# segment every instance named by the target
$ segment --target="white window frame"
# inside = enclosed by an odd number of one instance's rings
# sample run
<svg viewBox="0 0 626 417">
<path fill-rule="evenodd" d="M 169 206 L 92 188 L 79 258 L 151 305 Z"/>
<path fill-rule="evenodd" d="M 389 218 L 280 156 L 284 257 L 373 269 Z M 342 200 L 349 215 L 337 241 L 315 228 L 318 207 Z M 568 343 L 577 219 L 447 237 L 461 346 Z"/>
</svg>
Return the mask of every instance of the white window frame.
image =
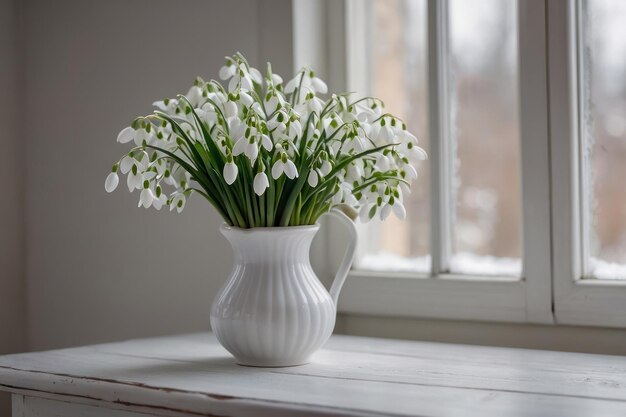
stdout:
<svg viewBox="0 0 626 417">
<path fill-rule="evenodd" d="M 578 150 L 577 53 L 572 23 L 576 14 L 575 2 L 519 0 L 519 96 L 522 196 L 523 252 L 521 278 L 449 274 L 449 235 L 450 219 L 446 216 L 432 216 L 431 232 L 432 274 L 361 271 L 352 271 L 339 298 L 339 312 L 353 314 L 549 324 L 572 324 L 626 327 L 626 282 L 581 279 L 578 183 Z M 371 44 L 367 38 L 368 0 L 336 0 L 313 2 L 294 0 L 294 48 L 321 52 L 305 62 L 296 54 L 296 67 L 316 58 L 329 79 L 331 88 L 366 93 L 370 86 L 366 50 Z M 450 193 L 446 192 L 450 141 L 445 90 L 446 70 L 445 29 L 447 0 L 428 0 L 430 145 L 431 181 L 431 213 L 449 213 Z M 344 245 L 339 226 L 326 235 L 326 262 L 330 269 L 339 262 Z M 312 38 L 317 46 L 324 45 L 323 50 L 310 47 Z"/>
</svg>

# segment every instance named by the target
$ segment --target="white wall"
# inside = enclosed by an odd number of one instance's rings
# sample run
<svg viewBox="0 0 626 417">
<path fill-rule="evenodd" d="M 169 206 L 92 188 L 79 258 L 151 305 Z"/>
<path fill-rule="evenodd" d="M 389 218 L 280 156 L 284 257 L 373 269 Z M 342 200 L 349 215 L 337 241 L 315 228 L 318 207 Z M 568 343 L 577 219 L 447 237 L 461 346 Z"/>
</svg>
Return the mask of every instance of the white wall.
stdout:
<svg viewBox="0 0 626 417">
<path fill-rule="evenodd" d="M 272 60 L 274 69 L 285 74 L 292 72 L 290 0 L 258 1 L 250 0 L 220 1 L 198 0 L 65 0 L 61 1 L 27 0 L 25 6 L 26 129 L 25 136 L 27 150 L 26 181 L 28 328 L 29 349 L 42 349 L 125 338 L 208 329 L 210 302 L 231 268 L 231 249 L 217 231 L 221 220 L 206 202 L 194 197 L 182 215 L 137 208 L 138 194 L 131 194 L 122 186 L 112 195 L 106 194 L 102 185 L 112 163 L 128 148 L 115 143 L 116 134 L 135 116 L 151 111 L 151 101 L 186 91 L 197 75 L 215 78 L 224 56 L 241 50 L 253 64 L 260 64 L 261 57 Z"/>
</svg>

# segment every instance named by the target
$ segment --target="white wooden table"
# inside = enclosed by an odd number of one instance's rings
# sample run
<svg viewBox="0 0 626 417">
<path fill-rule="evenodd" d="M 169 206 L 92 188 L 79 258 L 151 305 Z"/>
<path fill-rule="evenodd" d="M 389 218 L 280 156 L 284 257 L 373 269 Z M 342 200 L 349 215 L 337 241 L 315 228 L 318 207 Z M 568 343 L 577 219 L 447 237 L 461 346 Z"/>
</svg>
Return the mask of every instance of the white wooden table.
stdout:
<svg viewBox="0 0 626 417">
<path fill-rule="evenodd" d="M 389 340 L 343 336 L 333 336 L 324 350 L 320 351 L 312 364 L 297 367 L 265 369 L 237 366 L 211 335 L 206 333 L 172 337 L 145 339 L 36 353 L 20 354 L 0 357 L 0 389 L 13 393 L 13 417 L 72 417 L 211 416 L 389 416 L 393 415 L 444 416 L 585 416 L 626 416 L 626 357 Z"/>
</svg>

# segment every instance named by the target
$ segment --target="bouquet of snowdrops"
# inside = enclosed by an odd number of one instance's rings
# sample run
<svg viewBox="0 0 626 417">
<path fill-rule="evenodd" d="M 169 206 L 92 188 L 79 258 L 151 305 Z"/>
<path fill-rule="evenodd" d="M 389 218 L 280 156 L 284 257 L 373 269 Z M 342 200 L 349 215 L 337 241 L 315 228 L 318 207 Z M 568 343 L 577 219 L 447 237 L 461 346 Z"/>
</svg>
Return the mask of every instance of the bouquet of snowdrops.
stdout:
<svg viewBox="0 0 626 417">
<path fill-rule="evenodd" d="M 118 134 L 117 142 L 135 144 L 113 167 L 105 182 L 106 191 L 112 192 L 119 183 L 118 172 L 127 175 L 128 191 L 140 190 L 139 206 L 161 208 L 165 206 L 180 213 L 190 195 L 196 193 L 207 199 L 228 224 L 241 228 L 310 225 L 335 206 L 350 206 L 365 222 L 378 214 L 384 220 L 392 211 L 402 219 L 406 213 L 402 202 L 417 174 L 415 164 L 426 157 L 415 136 L 408 132 L 402 120 L 385 112 L 381 100 L 369 97 L 351 101 L 351 94 L 335 94 L 325 100 L 319 96 L 327 93 L 327 86 L 311 69 L 303 68 L 284 86 L 282 77 L 273 73 L 268 63 L 265 77 L 239 53 L 228 58 L 218 74 L 227 87 L 214 80 L 206 82 L 198 77 L 187 94 L 155 102 L 156 110 L 150 115 L 138 117 Z"/>
</svg>

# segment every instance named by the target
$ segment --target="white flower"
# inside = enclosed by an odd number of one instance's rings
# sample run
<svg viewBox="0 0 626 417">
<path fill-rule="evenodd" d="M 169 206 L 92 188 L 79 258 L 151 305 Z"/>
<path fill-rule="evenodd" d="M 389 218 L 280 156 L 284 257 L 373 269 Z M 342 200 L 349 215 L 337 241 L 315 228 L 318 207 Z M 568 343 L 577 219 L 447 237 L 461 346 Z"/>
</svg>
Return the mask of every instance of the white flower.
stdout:
<svg viewBox="0 0 626 417">
<path fill-rule="evenodd" d="M 256 68 L 252 67 L 249 68 L 249 73 L 253 81 L 257 83 L 258 84 L 262 84 L 263 78 L 261 74 Z"/>
<path fill-rule="evenodd" d="M 220 79 L 225 80 L 227 80 L 234 76 L 236 72 L 237 68 L 235 64 L 231 59 L 227 57 L 227 65 L 223 66 L 219 71 L 219 75 Z"/>
<path fill-rule="evenodd" d="M 238 140 L 235 144 L 233 148 L 233 155 L 237 156 L 241 154 L 245 154 L 252 163 L 256 160 L 259 150 L 257 143 L 255 142 L 253 138 L 248 139 L 248 138 L 243 137 Z"/>
<path fill-rule="evenodd" d="M 319 181 L 319 176 L 318 172 L 314 169 L 312 169 L 309 174 L 307 180 L 309 186 L 313 187 L 313 188 L 317 186 Z"/>
<path fill-rule="evenodd" d="M 162 191 L 160 186 L 156 186 L 156 192 L 154 200 L 152 204 L 155 209 L 160 210 L 167 202 L 167 198 L 165 194 Z"/>
<path fill-rule="evenodd" d="M 120 170 L 123 174 L 127 174 L 132 168 L 133 164 L 135 164 L 135 160 L 131 157 L 127 155 L 122 158 L 122 159 L 120 163 Z"/>
<path fill-rule="evenodd" d="M 264 172 L 260 172 L 258 173 L 257 173 L 253 181 L 253 186 L 255 193 L 259 196 L 261 196 L 269 186 L 269 181 L 267 176 Z"/>
<path fill-rule="evenodd" d="M 311 212 L 318 213 L 339 204 L 358 209 L 363 220 L 368 220 L 376 215 L 384 219 L 393 213 L 400 218 L 407 217 L 402 197 L 409 194 L 411 182 L 417 177 L 418 161 L 426 158 L 426 154 L 401 120 L 387 113 L 382 102 L 374 98 L 355 99 L 350 93 L 330 96 L 326 101 L 319 97 L 328 93 L 328 87 L 311 69 L 303 68 L 288 82 L 269 70 L 265 79 L 258 70 L 249 66 L 245 58 L 238 53 L 228 58 L 218 74 L 225 82 L 196 79 L 186 95 L 176 99 L 167 98 L 153 103 L 159 110 L 148 116 L 140 117 L 118 134 L 117 141 L 134 147 L 113 166 L 105 181 L 106 192 L 112 192 L 119 184 L 119 173 L 125 174 L 129 191 L 140 190 L 139 206 L 160 209 L 165 206 L 180 213 L 194 189 L 204 189 L 224 207 L 232 203 L 233 187 L 222 188 L 207 176 L 195 174 L 217 169 L 226 184 L 231 185 L 238 181 L 250 192 L 263 197 L 273 182 L 270 177 L 294 180 L 300 175 L 299 186 L 306 181 L 305 194 L 317 197 L 309 200 L 313 206 Z M 353 157 L 378 146 L 390 145 L 383 152 L 369 153 L 363 157 Z M 251 217 L 247 207 L 241 207 L 244 221 L 241 227 L 253 227 L 246 221 Z M 226 209 L 222 214 L 230 224 L 239 223 L 240 219 L 231 219 Z M 305 216 L 298 224 L 318 220 Z M 245 176 L 238 176 L 240 170 L 248 172 Z M 247 158 L 233 158 L 240 154 Z M 276 213 L 283 219 L 285 213 Z"/>
<path fill-rule="evenodd" d="M 237 71 L 236 69 L 235 75 L 230 78 L 228 89 L 230 92 L 234 92 L 238 88 L 243 90 L 252 91 L 254 90 L 252 77 L 247 71 L 244 65 L 242 63 Z"/>
<path fill-rule="evenodd" d="M 144 206 L 145 208 L 149 208 L 152 204 L 155 198 L 155 196 L 153 192 L 150 188 L 144 188 L 141 192 L 138 207 Z"/>
<path fill-rule="evenodd" d="M 406 210 L 402 202 L 395 198 L 392 208 L 397 217 L 401 220 L 404 220 L 406 217 Z"/>
<path fill-rule="evenodd" d="M 361 222 L 366 223 L 368 222 L 375 216 L 377 207 L 375 204 L 367 204 L 361 207 L 359 218 L 360 217 Z"/>
<path fill-rule="evenodd" d="M 325 176 L 329 174 L 332 169 L 332 167 L 331 163 L 327 160 L 323 160 L 320 168 L 320 172 L 321 176 Z"/>
<path fill-rule="evenodd" d="M 119 183 L 119 178 L 117 173 L 115 172 L 110 172 L 105 181 L 105 190 L 109 193 L 113 192 L 117 187 Z"/>
<path fill-rule="evenodd" d="M 311 80 L 311 86 L 313 90 L 317 93 L 326 94 L 328 90 L 326 83 L 324 81 L 317 77 L 313 77 Z"/>
<path fill-rule="evenodd" d="M 287 158 L 287 156 L 284 152 L 282 157 L 275 162 L 272 168 L 272 178 L 277 179 L 284 173 L 289 179 L 293 179 L 298 176 L 297 169 L 295 165 L 291 160 Z"/>
<path fill-rule="evenodd" d="M 391 212 L 392 206 L 389 204 L 384 204 L 381 209 L 380 212 L 380 219 L 383 221 L 388 217 Z"/>
<path fill-rule="evenodd" d="M 199 106 L 200 102 L 201 98 L 202 100 L 202 90 L 197 86 L 192 86 L 188 92 L 185 96 L 190 103 L 194 108 Z"/>
<path fill-rule="evenodd" d="M 117 138 L 117 142 L 124 144 L 129 142 L 133 140 L 135 136 L 135 131 L 136 130 L 131 127 L 127 127 L 120 131 Z"/>
<path fill-rule="evenodd" d="M 176 193 L 171 199 L 170 207 L 170 211 L 176 209 L 177 213 L 181 213 L 186 203 L 186 199 L 184 194 L 182 193 Z"/>
<path fill-rule="evenodd" d="M 281 76 L 273 73 L 272 75 L 272 79 L 271 81 L 274 86 L 277 86 L 283 83 L 283 80 Z"/>
<path fill-rule="evenodd" d="M 176 99 L 164 99 L 164 100 L 153 102 L 153 106 L 157 107 L 160 110 L 168 114 L 172 115 L 176 113 L 176 110 L 178 106 L 178 100 Z"/>
<path fill-rule="evenodd" d="M 301 78 L 304 76 L 304 71 L 299 72 L 294 78 L 289 81 L 285 87 L 284 90 L 286 94 L 290 94 L 293 93 L 300 83 Z M 304 85 L 306 78 L 303 81 L 302 79 L 303 87 Z"/>
<path fill-rule="evenodd" d="M 136 165 L 135 165 L 132 171 L 128 173 L 127 180 L 127 185 L 130 192 L 135 191 L 133 190 L 138 189 L 142 188 L 142 185 L 144 181 L 144 178 L 142 173 L 137 172 Z"/>
<path fill-rule="evenodd" d="M 238 172 L 238 168 L 236 164 L 235 163 L 231 161 L 232 162 L 227 162 L 224 166 L 223 171 L 223 175 L 226 183 L 229 185 L 233 184 L 237 177 Z"/>
</svg>

